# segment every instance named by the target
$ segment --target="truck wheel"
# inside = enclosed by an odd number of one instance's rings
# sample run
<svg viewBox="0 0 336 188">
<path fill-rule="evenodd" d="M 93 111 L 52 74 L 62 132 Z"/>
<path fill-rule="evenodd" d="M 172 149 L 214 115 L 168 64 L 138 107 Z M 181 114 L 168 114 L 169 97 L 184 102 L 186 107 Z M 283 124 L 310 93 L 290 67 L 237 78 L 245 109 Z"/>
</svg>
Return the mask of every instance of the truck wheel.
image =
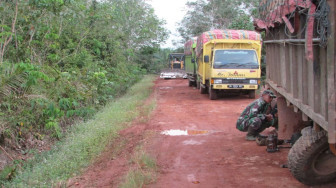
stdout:
<svg viewBox="0 0 336 188">
<path fill-rule="evenodd" d="M 200 90 L 201 95 L 202 94 L 206 94 L 207 92 L 207 88 L 206 87 L 202 87 L 201 83 L 199 84 L 200 86 L 199 85 L 200 89 L 199 87 Z"/>
<path fill-rule="evenodd" d="M 217 98 L 217 94 L 215 90 L 210 87 L 212 86 L 209 86 L 209 93 L 208 91 L 209 95 L 209 99 L 212 100 L 216 100 Z"/>
<path fill-rule="evenodd" d="M 296 142 L 289 152 L 288 157 L 288 167 L 295 178 L 304 184 L 309 185 L 316 185 L 329 182 L 336 179 L 336 156 L 330 151 L 326 134 L 326 131 L 322 131 L 316 132 L 311 127 L 307 127 L 302 130 L 302 135 Z"/>
<path fill-rule="evenodd" d="M 255 90 L 251 90 L 253 91 L 249 91 L 249 98 L 251 99 L 255 99 L 256 95 L 255 94 Z"/>
<path fill-rule="evenodd" d="M 188 82 L 188 86 L 191 87 L 193 86 L 193 82 L 189 80 Z"/>
</svg>

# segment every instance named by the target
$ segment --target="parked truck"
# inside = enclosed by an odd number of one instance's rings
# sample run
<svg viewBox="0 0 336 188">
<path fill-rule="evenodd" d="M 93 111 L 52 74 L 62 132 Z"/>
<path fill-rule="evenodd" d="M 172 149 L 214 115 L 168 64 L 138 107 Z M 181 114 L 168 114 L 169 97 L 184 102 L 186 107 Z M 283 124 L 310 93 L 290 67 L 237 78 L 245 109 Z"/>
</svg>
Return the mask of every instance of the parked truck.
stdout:
<svg viewBox="0 0 336 188">
<path fill-rule="evenodd" d="M 260 18 L 255 21 L 256 30 L 266 30 L 266 35 L 264 43 L 266 46 L 266 74 L 268 86 L 276 93 L 277 97 L 279 120 L 278 138 L 283 139 L 290 139 L 294 133 L 301 133 L 302 135 L 294 144 L 290 150 L 288 156 L 288 163 L 289 169 L 295 178 L 301 182 L 308 185 L 316 185 L 336 180 L 336 156 L 335 97 L 335 73 L 336 63 L 335 59 L 336 49 L 336 35 L 335 31 L 336 27 L 335 21 L 336 15 L 336 0 L 297 0 L 293 1 L 273 0 L 260 0 Z"/>
<path fill-rule="evenodd" d="M 197 84 L 201 94 L 209 93 L 209 97 L 212 101 L 217 98 L 219 92 L 238 92 L 248 94 L 251 98 L 255 98 L 255 91 L 259 88 L 261 73 L 260 63 L 261 57 L 261 35 L 255 31 L 237 30 L 213 30 L 211 31 L 205 32 L 200 35 L 197 40 L 196 52 L 197 60 Z"/>
<path fill-rule="evenodd" d="M 197 66 L 196 61 L 195 62 L 196 56 L 195 52 L 197 41 L 197 37 L 193 37 L 193 38 L 186 42 L 184 46 L 185 64 L 185 70 L 187 75 L 188 81 L 189 79 L 188 84 L 190 86 L 196 86 L 197 77 L 196 70 Z"/>
<path fill-rule="evenodd" d="M 161 71 L 160 78 L 168 79 L 177 78 L 187 78 L 186 74 L 184 70 L 184 61 L 185 57 L 183 53 L 172 53 L 168 55 L 168 68 L 165 69 Z"/>
</svg>

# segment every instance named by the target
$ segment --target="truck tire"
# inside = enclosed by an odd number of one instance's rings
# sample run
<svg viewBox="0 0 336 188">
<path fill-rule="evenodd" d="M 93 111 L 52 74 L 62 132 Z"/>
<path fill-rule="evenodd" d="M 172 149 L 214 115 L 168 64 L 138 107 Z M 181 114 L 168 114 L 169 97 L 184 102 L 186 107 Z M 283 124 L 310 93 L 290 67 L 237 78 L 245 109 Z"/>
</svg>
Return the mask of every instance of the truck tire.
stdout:
<svg viewBox="0 0 336 188">
<path fill-rule="evenodd" d="M 251 99 L 255 99 L 256 96 L 255 91 L 256 90 L 251 90 L 253 91 L 249 91 L 249 98 Z"/>
<path fill-rule="evenodd" d="M 208 90 L 209 95 L 209 99 L 212 100 L 216 100 L 217 98 L 217 94 L 215 90 L 210 87 L 212 86 L 209 86 L 209 92 Z"/>
<path fill-rule="evenodd" d="M 326 134 L 326 131 L 322 131 L 316 132 L 311 127 L 307 127 L 302 130 L 302 135 L 296 142 L 289 152 L 288 157 L 288 167 L 291 172 L 295 178 L 304 184 L 309 185 L 316 185 L 326 183 L 336 179 L 336 156 L 330 151 Z"/>
<path fill-rule="evenodd" d="M 202 94 L 206 94 L 207 92 L 207 88 L 206 87 L 202 87 L 201 83 L 199 83 L 200 87 L 199 90 L 200 88 L 200 93 Z"/>
<path fill-rule="evenodd" d="M 188 82 L 188 86 L 191 87 L 193 86 L 193 82 L 189 80 Z"/>
</svg>

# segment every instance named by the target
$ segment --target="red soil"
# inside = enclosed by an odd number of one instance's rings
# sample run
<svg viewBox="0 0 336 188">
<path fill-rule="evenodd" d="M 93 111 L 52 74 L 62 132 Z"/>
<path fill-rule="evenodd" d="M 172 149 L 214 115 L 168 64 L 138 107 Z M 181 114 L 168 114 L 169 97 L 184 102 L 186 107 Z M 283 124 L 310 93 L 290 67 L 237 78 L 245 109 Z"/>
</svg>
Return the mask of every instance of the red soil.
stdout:
<svg viewBox="0 0 336 188">
<path fill-rule="evenodd" d="M 152 114 L 149 121 L 145 123 L 134 122 L 134 126 L 122 132 L 120 140 L 125 142 L 125 149 L 119 152 L 116 157 L 111 157 L 111 153 L 114 149 L 112 145 L 82 176 L 70 181 L 69 185 L 76 187 L 117 187 L 129 168 L 129 158 L 136 145 L 141 142 L 152 156 L 157 159 L 158 169 L 158 178 L 156 182 L 145 187 L 228 187 L 292 187 L 299 188 L 307 187 L 293 178 L 288 169 L 279 167 L 287 161 L 288 148 L 275 153 L 267 153 L 264 146 L 257 146 L 255 142 L 245 141 L 245 133 L 238 131 L 235 127 L 236 120 L 246 106 L 253 101 L 246 96 L 224 97 L 213 101 L 208 99 L 208 95 L 202 95 L 194 88 L 188 86 L 188 80 L 177 79 L 175 80 L 157 80 L 154 87 L 154 96 L 157 101 L 157 107 Z M 189 130 L 190 135 L 180 136 L 170 136 L 159 134 L 163 131 L 172 129 Z M 335 183 L 318 187 L 336 187 Z M 155 133 L 150 136 L 144 136 L 146 132 Z"/>
</svg>

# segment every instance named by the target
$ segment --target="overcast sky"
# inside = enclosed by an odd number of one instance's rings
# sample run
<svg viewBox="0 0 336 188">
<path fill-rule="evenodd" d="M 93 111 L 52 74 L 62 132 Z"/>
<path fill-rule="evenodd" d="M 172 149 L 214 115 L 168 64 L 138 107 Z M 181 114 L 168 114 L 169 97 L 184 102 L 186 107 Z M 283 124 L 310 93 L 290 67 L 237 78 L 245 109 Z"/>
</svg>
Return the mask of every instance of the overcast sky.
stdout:
<svg viewBox="0 0 336 188">
<path fill-rule="evenodd" d="M 161 19 L 163 19 L 167 21 L 166 27 L 171 33 L 169 38 L 166 43 L 161 46 L 164 48 L 166 47 L 175 48 L 172 43 L 173 40 L 179 40 L 178 35 L 179 37 L 177 30 L 176 30 L 178 22 L 180 22 L 184 16 L 186 12 L 185 8 L 187 7 L 185 5 L 188 0 L 153 0 L 148 0 L 148 3 L 152 5 L 155 10 L 156 15 Z M 190 1 L 195 1 L 193 0 L 189 0 Z"/>
</svg>

